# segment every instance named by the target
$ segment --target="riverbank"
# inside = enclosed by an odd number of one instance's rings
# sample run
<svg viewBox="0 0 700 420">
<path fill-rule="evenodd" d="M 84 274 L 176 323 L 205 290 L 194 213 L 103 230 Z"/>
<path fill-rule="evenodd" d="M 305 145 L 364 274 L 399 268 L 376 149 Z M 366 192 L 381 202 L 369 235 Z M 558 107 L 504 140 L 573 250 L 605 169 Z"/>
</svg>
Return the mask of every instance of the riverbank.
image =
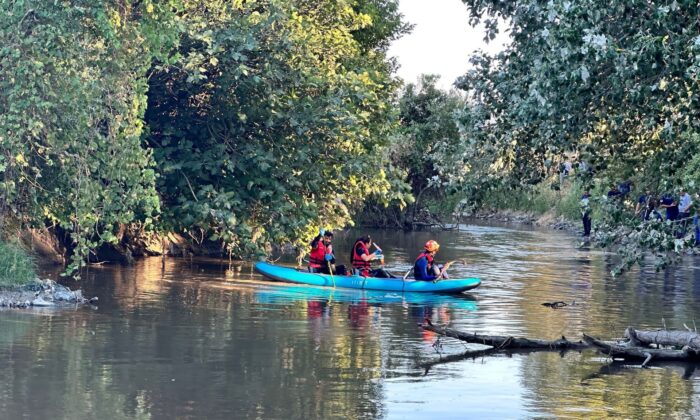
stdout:
<svg viewBox="0 0 700 420">
<path fill-rule="evenodd" d="M 499 222 L 520 225 L 529 225 L 570 232 L 570 233 L 580 235 L 582 227 L 580 223 L 575 222 L 563 216 L 557 216 L 553 210 L 548 211 L 543 214 L 516 210 L 501 210 L 483 209 L 473 213 L 459 215 L 460 220 L 472 218 L 472 219 L 497 221 Z"/>
<path fill-rule="evenodd" d="M 81 290 L 72 290 L 51 280 L 47 280 L 36 279 L 22 286 L 8 287 L 0 288 L 0 308 L 16 308 L 21 309 L 45 307 L 63 307 L 90 304 L 96 304 L 98 300 L 96 296 L 90 299 L 84 297 Z"/>
</svg>

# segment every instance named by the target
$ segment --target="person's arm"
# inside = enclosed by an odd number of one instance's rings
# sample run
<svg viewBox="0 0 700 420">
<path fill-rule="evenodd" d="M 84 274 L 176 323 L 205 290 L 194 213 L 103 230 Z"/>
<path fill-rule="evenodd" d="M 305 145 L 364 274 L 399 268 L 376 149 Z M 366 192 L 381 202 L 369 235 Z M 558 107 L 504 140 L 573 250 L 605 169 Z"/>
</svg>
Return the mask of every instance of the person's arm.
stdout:
<svg viewBox="0 0 700 420">
<path fill-rule="evenodd" d="M 433 280 L 437 278 L 437 276 L 427 272 L 428 263 L 425 258 L 420 258 L 416 263 L 416 269 L 414 274 L 416 279 L 423 280 Z"/>
<path fill-rule="evenodd" d="M 313 239 L 311 243 L 311 247 L 312 249 L 316 249 L 318 246 L 318 244 L 322 237 L 320 234 Z"/>
<path fill-rule="evenodd" d="M 359 255 L 362 260 L 366 262 L 371 261 L 376 259 L 376 255 L 372 253 L 370 254 L 368 254 L 364 253 L 364 250 L 361 250 L 362 254 Z"/>
</svg>

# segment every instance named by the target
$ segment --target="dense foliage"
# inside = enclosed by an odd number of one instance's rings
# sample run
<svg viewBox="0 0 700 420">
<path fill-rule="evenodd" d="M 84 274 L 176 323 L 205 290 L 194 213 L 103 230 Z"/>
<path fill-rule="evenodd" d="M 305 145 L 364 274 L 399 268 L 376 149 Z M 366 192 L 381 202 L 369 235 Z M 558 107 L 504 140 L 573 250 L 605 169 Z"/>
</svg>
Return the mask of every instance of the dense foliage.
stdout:
<svg viewBox="0 0 700 420">
<path fill-rule="evenodd" d="M 69 232 L 78 259 L 83 258 L 98 242 L 115 240 L 112 230 L 117 224 L 138 221 L 147 222 L 149 216 L 159 209 L 151 154 L 142 147 L 143 115 L 146 103 L 147 71 L 153 58 L 165 58 L 174 41 L 163 29 L 163 7 L 147 1 L 133 5 L 119 1 L 93 2 L 89 1 L 37 2 L 31 6 L 22 1 L 2 0 L 0 22 L 0 214 L 3 224 L 16 221 L 21 225 L 50 224 L 59 225 Z"/>
<path fill-rule="evenodd" d="M 395 205 L 385 208 L 369 200 L 364 216 L 375 223 L 386 226 L 393 226 L 410 229 L 424 223 L 434 222 L 433 217 L 445 212 L 449 213 L 453 210 L 452 201 L 447 199 L 450 193 L 444 187 L 443 160 L 453 160 L 452 155 L 461 148 L 462 139 L 459 130 L 457 118 L 466 106 L 466 100 L 455 91 L 447 92 L 437 88 L 438 76 L 432 75 L 422 75 L 417 84 L 409 83 L 402 89 L 398 103 L 400 125 L 391 137 L 390 146 L 387 150 L 386 162 L 398 174 L 404 177 L 410 188 L 411 198 L 409 206 Z"/>
<path fill-rule="evenodd" d="M 567 1 L 563 0 L 510 2 L 483 0 L 466 0 L 472 23 L 485 22 L 491 39 L 500 19 L 507 22 L 512 44 L 496 56 L 478 54 L 472 58 L 473 68 L 459 82 L 472 102 L 462 119 L 468 141 L 464 145 L 464 152 L 451 162 L 453 183 L 468 191 L 476 191 L 476 186 L 501 185 L 518 188 L 542 182 L 564 158 L 564 152 L 574 153 L 592 168 L 586 183 L 592 183 L 594 178 L 604 185 L 630 178 L 660 194 L 683 183 L 696 193 L 697 178 L 698 124 L 697 113 L 700 96 L 698 77 L 700 50 L 700 23 L 697 18 L 697 3 L 693 1 Z M 629 231 L 649 230 L 630 217 L 615 220 L 611 227 L 627 226 L 615 237 L 629 240 Z M 646 239 L 649 235 L 640 235 L 636 245 L 664 251 Z"/>
<path fill-rule="evenodd" d="M 317 2 L 300 0 L 295 2 L 281 1 L 233 3 L 225 2 L 209 9 L 200 3 L 185 6 L 190 23 L 180 45 L 182 68 L 165 67 L 151 78 L 147 122 L 150 128 L 149 145 L 153 148 L 160 173 L 158 188 L 164 200 L 164 220 L 170 229 L 187 232 L 195 240 L 222 240 L 234 255 L 251 255 L 267 244 L 308 240 L 320 227 L 342 227 L 351 220 L 351 210 L 371 194 L 391 199 L 390 185 L 380 162 L 381 151 L 396 119 L 390 103 L 395 87 L 382 51 L 380 39 L 395 35 L 393 31 L 369 33 L 372 17 L 354 10 L 350 1 Z"/>
<path fill-rule="evenodd" d="M 396 87 L 385 52 L 389 41 L 407 30 L 394 0 L 279 1 L 271 0 L 185 2 L 174 0 L 130 2 L 70 0 L 51 2 L 0 1 L 0 175 L 0 231 L 48 224 L 65 233 L 75 268 L 101 243 L 120 241 L 125 224 L 188 233 L 193 239 L 221 241 L 234 255 L 249 256 L 273 242 L 306 240 L 319 226 L 339 227 L 351 222 L 351 212 L 370 194 L 383 200 L 402 199 L 402 192 L 394 193 L 381 161 L 382 150 L 398 118 L 391 105 Z"/>
</svg>

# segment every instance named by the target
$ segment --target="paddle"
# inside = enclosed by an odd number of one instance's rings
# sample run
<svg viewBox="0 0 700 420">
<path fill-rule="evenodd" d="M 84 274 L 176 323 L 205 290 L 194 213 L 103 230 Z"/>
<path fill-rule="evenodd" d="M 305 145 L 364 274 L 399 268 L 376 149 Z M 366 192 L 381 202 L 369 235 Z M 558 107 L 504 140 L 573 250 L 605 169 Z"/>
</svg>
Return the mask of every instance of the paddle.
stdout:
<svg viewBox="0 0 700 420">
<path fill-rule="evenodd" d="M 437 278 L 432 281 L 435 283 L 443 278 L 444 274 L 445 274 L 447 269 L 452 265 L 456 263 L 459 263 L 465 265 L 467 264 L 465 260 L 453 260 L 444 264 L 442 269 L 440 273 Z"/>
<path fill-rule="evenodd" d="M 383 250 L 374 242 L 372 242 L 372 245 L 379 251 L 382 256 L 380 259 L 381 268 L 382 267 L 384 267 L 384 265 Z"/>
<path fill-rule="evenodd" d="M 327 261 L 327 262 L 331 279 L 332 280 L 333 288 L 335 288 L 336 287 L 334 279 L 333 271 L 332 266 L 330 260 Z"/>
</svg>

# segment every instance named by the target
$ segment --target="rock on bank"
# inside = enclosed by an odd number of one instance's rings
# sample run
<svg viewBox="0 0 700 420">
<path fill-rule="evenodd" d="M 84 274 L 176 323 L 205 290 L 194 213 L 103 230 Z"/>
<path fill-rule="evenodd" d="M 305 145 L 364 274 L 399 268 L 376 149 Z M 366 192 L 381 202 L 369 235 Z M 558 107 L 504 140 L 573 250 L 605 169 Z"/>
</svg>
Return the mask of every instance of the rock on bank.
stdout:
<svg viewBox="0 0 700 420">
<path fill-rule="evenodd" d="M 37 280 L 22 286 L 7 288 L 0 288 L 0 308 L 19 308 L 42 307 L 72 306 L 76 305 L 93 304 L 97 302 L 97 296 L 87 300 L 82 294 L 81 290 L 74 291 L 51 280 Z"/>
</svg>

